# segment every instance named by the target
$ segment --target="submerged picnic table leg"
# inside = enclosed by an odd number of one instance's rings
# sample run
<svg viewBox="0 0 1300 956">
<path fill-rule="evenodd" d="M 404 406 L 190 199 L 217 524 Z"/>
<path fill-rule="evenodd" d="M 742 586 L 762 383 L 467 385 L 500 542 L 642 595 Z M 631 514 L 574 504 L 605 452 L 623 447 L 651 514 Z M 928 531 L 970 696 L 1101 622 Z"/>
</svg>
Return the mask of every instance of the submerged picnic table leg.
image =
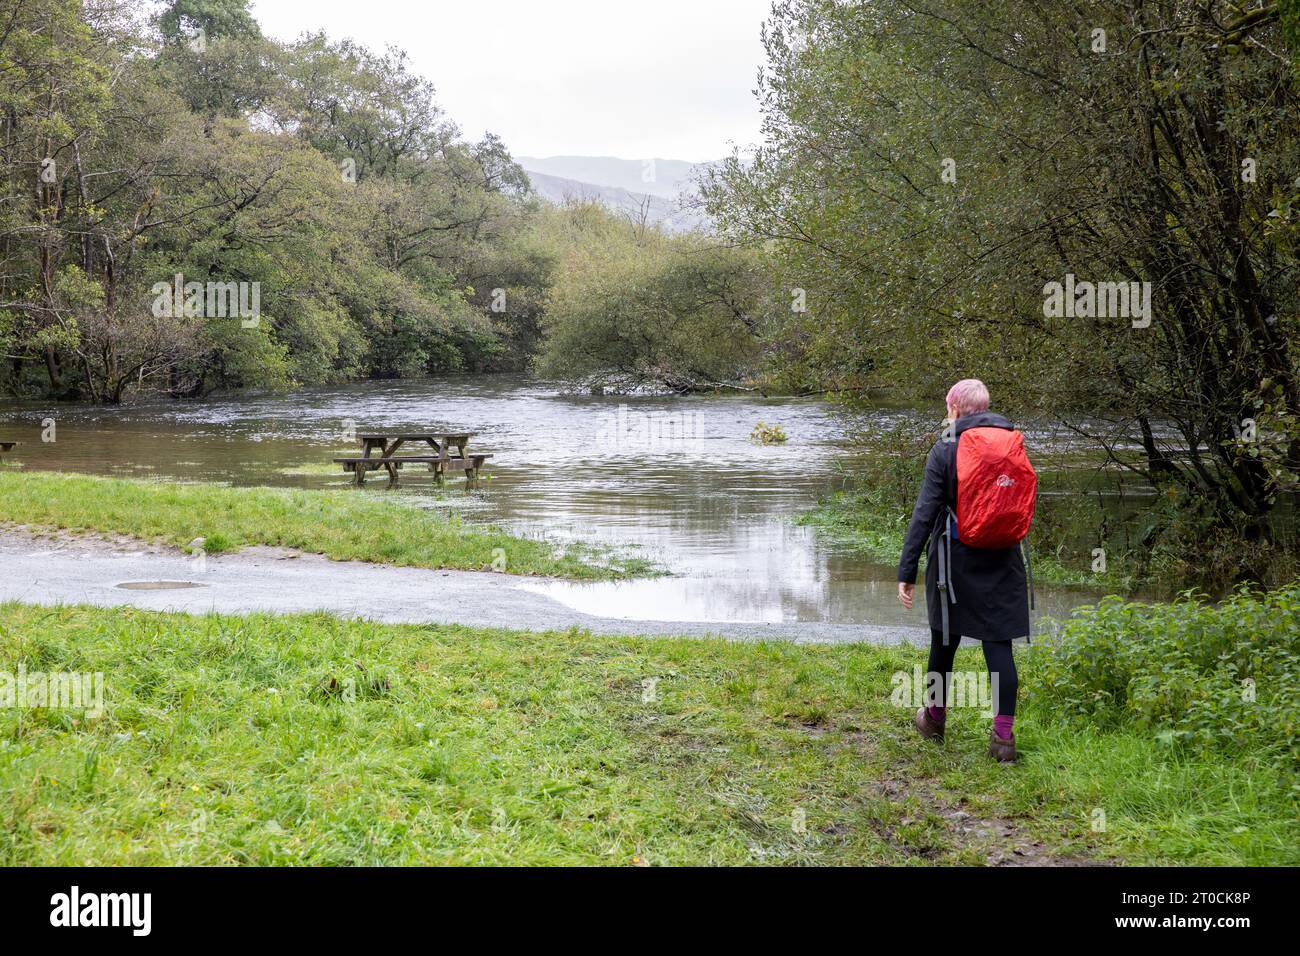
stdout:
<svg viewBox="0 0 1300 956">
<path fill-rule="evenodd" d="M 445 452 L 436 439 L 430 436 L 426 440 L 434 453 L 437 460 L 429 462 L 429 469 L 434 477 L 435 484 L 441 486 L 444 482 L 443 466 L 446 459 Z"/>
<path fill-rule="evenodd" d="M 392 459 L 397 451 L 406 440 L 401 437 L 397 437 L 389 444 L 384 447 L 382 454 L 385 459 Z M 398 483 L 398 474 L 399 468 L 397 464 L 388 461 L 385 465 L 389 475 L 389 487 L 395 487 Z"/>
<path fill-rule="evenodd" d="M 355 483 L 358 487 L 364 485 L 369 467 L 368 460 L 377 444 L 383 455 L 383 441 L 368 437 L 363 439 L 362 461 L 354 463 L 354 473 Z"/>
<path fill-rule="evenodd" d="M 450 456 L 452 445 L 456 448 L 457 454 L 463 464 L 472 465 L 464 469 L 466 481 L 466 492 L 476 489 L 478 485 L 478 470 L 476 464 L 470 460 L 466 454 L 468 435 L 444 435 L 440 455 L 445 460 Z"/>
</svg>

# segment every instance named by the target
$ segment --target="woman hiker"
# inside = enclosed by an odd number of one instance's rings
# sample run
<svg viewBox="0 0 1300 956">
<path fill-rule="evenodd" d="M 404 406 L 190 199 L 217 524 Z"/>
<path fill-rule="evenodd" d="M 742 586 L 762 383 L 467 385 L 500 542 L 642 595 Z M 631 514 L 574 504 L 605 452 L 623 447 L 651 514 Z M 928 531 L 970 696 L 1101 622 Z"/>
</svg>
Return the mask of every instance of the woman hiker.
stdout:
<svg viewBox="0 0 1300 956">
<path fill-rule="evenodd" d="M 928 455 L 923 481 L 904 542 L 898 573 L 898 597 L 905 608 L 911 609 L 920 556 L 928 544 L 925 590 L 931 631 L 928 672 L 927 705 L 918 710 L 913 723 L 924 738 L 940 740 L 944 734 L 953 662 L 962 636 L 981 641 L 994 693 L 995 713 L 988 754 L 1003 763 L 1017 759 L 1013 728 L 1018 682 L 1011 641 L 1029 635 L 1028 569 L 1019 547 L 1032 519 L 1036 480 L 1024 451 L 1023 438 L 1003 416 L 989 412 L 989 392 L 981 380 L 967 379 L 957 382 L 946 395 L 948 427 Z"/>
</svg>

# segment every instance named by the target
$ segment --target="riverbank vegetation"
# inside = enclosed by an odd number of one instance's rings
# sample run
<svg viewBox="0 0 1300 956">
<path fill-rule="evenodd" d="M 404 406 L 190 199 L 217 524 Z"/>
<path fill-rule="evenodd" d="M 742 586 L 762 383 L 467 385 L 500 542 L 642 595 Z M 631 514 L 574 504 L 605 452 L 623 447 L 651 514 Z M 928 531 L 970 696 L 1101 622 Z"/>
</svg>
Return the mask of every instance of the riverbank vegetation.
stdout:
<svg viewBox="0 0 1300 956">
<path fill-rule="evenodd" d="M 1300 180 L 1300 76 L 1294 0 L 1243 8 L 1235 3 L 1129 0 L 1098 6 L 1041 5 L 1030 0 L 837 3 L 830 0 L 782 0 L 764 32 L 769 64 L 760 89 L 765 143 L 714 168 L 704 191 L 719 232 L 742 247 L 763 249 L 780 289 L 805 294 L 807 311 L 787 313 L 779 332 L 784 351 L 769 354 L 792 375 L 856 398 L 884 392 L 936 407 L 953 380 L 974 375 L 988 382 L 998 409 L 1026 419 L 1059 419 L 1084 438 L 1098 461 L 1147 483 L 1155 497 L 1131 529 L 1159 566 L 1184 568 L 1220 587 L 1296 569 L 1295 499 L 1300 485 Z"/>
<path fill-rule="evenodd" d="M 1069 720 L 1101 729 L 1131 725 L 1156 735 L 1156 740 L 1200 753 L 1250 754 L 1253 759 L 1300 772 L 1300 704 L 1292 690 L 1300 675 L 1300 587 L 1290 586 L 1260 596 L 1243 590 L 1217 605 L 1192 596 L 1172 603 L 1153 604 L 1127 603 L 1112 597 L 1066 621 L 1058 636 L 1035 653 L 1031 696 L 1049 702 Z"/>
<path fill-rule="evenodd" d="M 542 342 L 534 365 L 542 375 L 594 389 L 624 391 L 645 389 L 683 393 L 720 389 L 758 389 L 757 372 L 771 328 L 771 292 L 756 251 L 732 249 L 700 234 L 671 235 L 589 204 L 542 212 L 539 218 L 540 241 L 557 251 L 555 280 L 545 299 Z"/>
<path fill-rule="evenodd" d="M 404 566 L 477 570 L 589 580 L 610 580 L 653 571 L 645 559 L 602 552 L 579 544 L 564 546 L 512 535 L 501 530 L 464 521 L 457 515 L 354 493 L 151 482 L 38 472 L 0 473 L 0 521 L 37 530 L 51 529 L 125 535 L 211 554 L 257 545 L 321 554 L 335 560 L 356 560 Z"/>
<path fill-rule="evenodd" d="M 521 370 L 535 361 L 546 373 L 589 386 L 691 390 L 745 382 L 757 368 L 766 331 L 762 306 L 768 291 L 757 257 L 694 234 L 670 236 L 653 223 L 580 200 L 555 208 L 533 196 L 527 176 L 497 136 L 467 140 L 402 54 L 309 33 L 288 44 L 264 37 L 245 0 L 168 0 L 153 16 L 140 0 L 31 0 L 15 7 L 0 35 L 0 170 L 7 200 L 0 208 L 0 381 L 11 393 L 116 404 L 148 392 L 189 399 L 220 390 L 294 387 L 445 372 Z"/>
<path fill-rule="evenodd" d="M 173 0 L 151 21 L 143 2 L 32 0 L 12 7 L 0 35 L 0 170 L 7 200 L 0 208 L 0 342 L 8 385 L 14 391 L 116 404 L 144 390 L 188 398 L 220 389 L 293 386 L 464 369 L 519 368 L 531 348 L 548 262 L 516 240 L 530 212 L 527 179 L 497 137 L 466 141 L 398 50 L 379 53 L 314 33 L 287 44 L 264 37 L 243 0 Z"/>
<path fill-rule="evenodd" d="M 0 707 L 0 861 L 6 865 L 169 864 L 925 864 L 1076 863 L 1296 864 L 1295 775 L 1287 765 L 1283 723 L 1267 734 L 1202 734 L 1158 700 L 1133 662 L 1173 648 L 1168 641 L 1110 662 L 1066 649 L 1048 659 L 1046 646 L 1019 650 L 1028 695 L 1016 724 L 1022 760 L 1010 768 L 987 759 L 988 720 L 974 708 L 954 710 L 944 746 L 920 741 L 893 695 L 926 659 L 920 648 L 747 644 L 695 639 L 622 639 L 572 631 L 541 634 L 438 626 L 388 626 L 324 616 L 183 616 L 124 609 L 6 605 L 0 609 L 0 671 L 103 673 L 103 716 L 59 709 Z M 1296 677 L 1299 594 L 1266 610 L 1286 617 L 1269 662 L 1234 655 L 1233 672 L 1212 688 L 1221 664 L 1200 656 L 1181 687 L 1235 727 L 1252 721 L 1248 706 L 1214 703 L 1244 675 L 1257 675 L 1258 710 L 1284 705 Z M 1137 626 L 1145 611 L 1114 608 L 1072 624 L 1064 639 Z M 982 668 L 977 649 L 959 651 L 958 668 Z M 1074 689 L 1062 700 L 1051 681 L 1060 678 Z M 1229 623 L 1199 611 L 1206 629 Z M 1139 646 L 1136 631 L 1115 646 Z"/>
</svg>

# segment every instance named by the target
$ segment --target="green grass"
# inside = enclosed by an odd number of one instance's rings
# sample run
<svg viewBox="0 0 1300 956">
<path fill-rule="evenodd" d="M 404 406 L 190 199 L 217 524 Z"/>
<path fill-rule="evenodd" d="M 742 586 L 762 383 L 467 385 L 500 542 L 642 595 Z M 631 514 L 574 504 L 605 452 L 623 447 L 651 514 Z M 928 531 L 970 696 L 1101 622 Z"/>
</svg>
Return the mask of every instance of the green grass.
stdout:
<svg viewBox="0 0 1300 956">
<path fill-rule="evenodd" d="M 458 515 L 436 512 L 354 491 L 335 492 L 162 483 L 42 472 L 0 474 L 0 521 L 55 528 L 121 534 L 183 546 L 202 536 L 209 554 L 260 544 L 323 554 L 335 560 L 357 560 L 431 568 L 483 569 L 491 567 L 511 574 L 544 574 L 576 579 L 609 579 L 653 572 L 645 559 L 610 555 L 582 545 L 557 546 L 547 542 L 517 537 L 487 526 L 466 524 Z"/>
<path fill-rule="evenodd" d="M 328 616 L 182 616 L 123 609 L 43 608 L 8 603 L 0 608 L 0 670 L 104 672 L 107 711 L 96 720 L 65 710 L 0 708 L 0 864 L 751 864 L 980 863 L 1021 852 L 1043 862 L 1077 859 L 1214 864 L 1300 863 L 1293 777 L 1249 754 L 1194 754 L 1159 742 L 1153 732 L 1068 725 L 1031 692 L 1016 726 L 1023 761 L 997 766 L 985 756 L 989 721 L 973 711 L 953 711 L 946 745 L 921 742 L 910 728 L 911 710 L 892 705 L 893 675 L 925 663 L 919 649 L 598 637 L 576 631 L 545 634 L 342 621 Z M 1034 688 L 1034 663 L 1023 653 L 1022 686 Z M 978 649 L 963 649 L 958 666 L 979 669 Z M 653 699 L 645 700 L 645 680 L 658 679 Z"/>
</svg>

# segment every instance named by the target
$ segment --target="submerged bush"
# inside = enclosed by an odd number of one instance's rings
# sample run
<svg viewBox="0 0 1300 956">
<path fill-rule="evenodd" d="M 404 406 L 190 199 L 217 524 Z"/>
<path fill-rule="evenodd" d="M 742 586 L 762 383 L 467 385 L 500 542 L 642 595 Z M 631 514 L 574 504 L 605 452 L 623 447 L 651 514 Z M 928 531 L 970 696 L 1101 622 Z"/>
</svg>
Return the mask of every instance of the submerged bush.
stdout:
<svg viewBox="0 0 1300 956">
<path fill-rule="evenodd" d="M 764 445 L 781 444 L 788 440 L 787 434 L 780 425 L 770 425 L 761 421 L 754 426 L 749 439 L 755 443 Z"/>
<path fill-rule="evenodd" d="M 1224 602 L 1213 605 L 1191 591 L 1176 603 L 1148 605 L 1108 597 L 1097 606 L 1080 609 L 1062 628 L 1058 639 L 1037 645 L 1028 658 L 1028 693 L 1042 711 L 1108 728 L 1131 722 L 1151 730 L 1163 742 L 1205 751 L 1238 752 L 1250 750 L 1275 763 L 1300 767 L 1300 705 L 1293 690 L 1300 682 L 1300 585 L 1261 595 L 1242 590 Z"/>
</svg>

